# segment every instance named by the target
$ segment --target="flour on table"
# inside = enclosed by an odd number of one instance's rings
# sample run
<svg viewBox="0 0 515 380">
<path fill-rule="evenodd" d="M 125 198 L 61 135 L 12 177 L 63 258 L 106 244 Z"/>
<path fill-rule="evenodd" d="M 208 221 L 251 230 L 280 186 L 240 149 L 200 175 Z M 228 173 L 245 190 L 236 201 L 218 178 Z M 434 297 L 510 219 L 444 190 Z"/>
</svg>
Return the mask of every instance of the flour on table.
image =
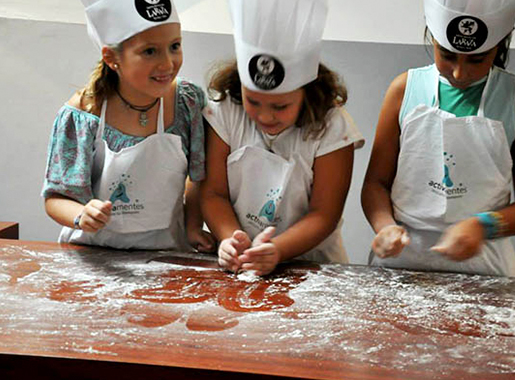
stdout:
<svg viewBox="0 0 515 380">
<path fill-rule="evenodd" d="M 261 280 L 261 277 L 257 275 L 255 271 L 249 270 L 248 271 L 244 271 L 240 273 L 237 275 L 237 279 L 241 281 L 246 282 L 252 283 L 253 282 L 257 282 Z"/>
</svg>

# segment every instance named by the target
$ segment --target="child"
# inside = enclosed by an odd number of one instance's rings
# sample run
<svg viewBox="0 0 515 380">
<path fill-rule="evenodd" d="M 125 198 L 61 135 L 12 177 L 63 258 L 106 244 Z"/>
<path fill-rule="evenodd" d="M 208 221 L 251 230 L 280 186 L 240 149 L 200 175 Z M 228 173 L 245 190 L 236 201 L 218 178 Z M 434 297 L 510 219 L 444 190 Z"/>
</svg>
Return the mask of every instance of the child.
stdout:
<svg viewBox="0 0 515 380">
<path fill-rule="evenodd" d="M 377 234 L 372 244 L 372 264 L 391 267 L 515 276 L 515 252 L 507 236 L 515 233 L 515 206 L 510 203 L 510 189 L 512 181 L 512 157 L 510 153 L 515 136 L 515 77 L 503 70 L 506 64 L 511 34 L 515 20 L 515 2 L 502 0 L 424 0 L 427 26 L 433 37 L 435 65 L 411 70 L 396 78 L 387 91 L 378 124 L 375 141 L 362 193 L 363 210 Z"/>
<path fill-rule="evenodd" d="M 64 226 L 58 241 L 120 248 L 188 250 L 192 246 L 201 250 L 209 250 L 213 243 L 212 237 L 201 230 L 203 222 L 197 205 L 198 184 L 191 183 L 186 192 L 186 208 L 183 204 L 186 176 L 197 182 L 204 179 L 204 133 L 201 111 L 205 102 L 202 90 L 193 84 L 176 77 L 182 63 L 181 32 L 177 11 L 171 0 L 144 1 L 136 0 L 134 8 L 117 0 L 82 0 L 85 7 L 89 35 L 101 50 L 102 59 L 93 73 L 89 84 L 61 108 L 55 122 L 51 138 L 43 193 L 47 214 Z"/>
<path fill-rule="evenodd" d="M 260 275 L 269 274 L 279 262 L 297 257 L 325 262 L 348 262 L 341 239 L 341 215 L 351 180 L 354 146 L 363 144 L 363 140 L 343 107 L 346 100 L 346 90 L 338 81 L 335 74 L 319 63 L 321 39 L 327 12 L 327 1 L 230 0 L 234 27 L 237 61 L 221 69 L 212 77 L 209 89 L 213 99 L 203 113 L 211 127 L 208 135 L 207 176 L 202 186 L 202 207 L 209 228 L 221 242 L 218 251 L 220 266 L 232 271 L 248 270 Z"/>
</svg>

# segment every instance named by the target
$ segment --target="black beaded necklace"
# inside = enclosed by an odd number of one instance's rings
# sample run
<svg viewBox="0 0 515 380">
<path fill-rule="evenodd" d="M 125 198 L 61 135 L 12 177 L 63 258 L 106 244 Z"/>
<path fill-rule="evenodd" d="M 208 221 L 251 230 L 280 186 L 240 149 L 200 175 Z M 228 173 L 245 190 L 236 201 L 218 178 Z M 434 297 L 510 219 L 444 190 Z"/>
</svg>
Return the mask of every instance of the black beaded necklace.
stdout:
<svg viewBox="0 0 515 380">
<path fill-rule="evenodd" d="M 127 108 L 140 112 L 139 119 L 139 123 L 142 127 L 146 127 L 148 123 L 148 119 L 147 112 L 148 111 L 156 105 L 160 98 L 156 98 L 151 104 L 144 106 L 137 106 L 132 104 L 125 99 L 120 93 L 118 89 L 116 89 L 116 92 L 122 101 L 123 101 Z"/>
</svg>

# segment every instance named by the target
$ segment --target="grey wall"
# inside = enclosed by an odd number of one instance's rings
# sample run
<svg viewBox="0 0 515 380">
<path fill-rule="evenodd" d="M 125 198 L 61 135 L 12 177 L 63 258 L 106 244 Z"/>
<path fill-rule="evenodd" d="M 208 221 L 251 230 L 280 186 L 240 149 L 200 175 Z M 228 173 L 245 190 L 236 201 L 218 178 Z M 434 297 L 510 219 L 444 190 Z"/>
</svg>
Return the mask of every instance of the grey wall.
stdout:
<svg viewBox="0 0 515 380">
<path fill-rule="evenodd" d="M 97 53 L 88 39 L 84 25 L 21 20 L 0 18 L 0 220 L 20 222 L 20 238 L 26 240 L 56 240 L 60 227 L 46 216 L 40 194 L 43 181 L 48 140 L 56 112 L 67 99 L 86 82 L 89 74 L 97 60 Z M 342 42 L 328 42 L 324 43 L 324 61 L 328 66 L 342 75 L 349 90 L 348 109 L 367 140 L 364 148 L 356 152 L 353 181 L 345 210 L 344 239 L 352 263 L 365 263 L 370 243 L 373 235 L 361 211 L 359 195 L 371 148 L 375 126 L 382 99 L 390 81 L 397 75 L 411 67 L 427 64 L 431 62 L 423 46 Z M 233 57 L 232 36 L 185 32 L 184 40 L 185 61 L 180 75 L 204 86 L 206 70 L 216 61 Z"/>
</svg>

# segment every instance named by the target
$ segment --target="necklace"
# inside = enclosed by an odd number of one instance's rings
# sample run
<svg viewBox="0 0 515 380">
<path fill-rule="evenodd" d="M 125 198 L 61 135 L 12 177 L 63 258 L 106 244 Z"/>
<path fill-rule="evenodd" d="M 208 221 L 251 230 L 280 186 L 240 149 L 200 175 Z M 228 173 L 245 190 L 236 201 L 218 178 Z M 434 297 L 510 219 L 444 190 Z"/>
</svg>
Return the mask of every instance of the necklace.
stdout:
<svg viewBox="0 0 515 380">
<path fill-rule="evenodd" d="M 263 140 L 268 150 L 268 151 L 273 152 L 272 146 L 275 140 L 278 138 L 279 134 L 275 135 L 270 135 L 264 132 L 262 132 Z"/>
<path fill-rule="evenodd" d="M 120 93 L 118 89 L 116 89 L 117 94 L 124 103 L 126 107 L 136 111 L 140 112 L 139 119 L 139 123 L 142 127 L 146 127 L 148 123 L 148 119 L 147 112 L 148 111 L 156 105 L 160 98 L 156 98 L 151 104 L 143 106 L 137 106 L 132 104 L 125 99 Z"/>
</svg>

